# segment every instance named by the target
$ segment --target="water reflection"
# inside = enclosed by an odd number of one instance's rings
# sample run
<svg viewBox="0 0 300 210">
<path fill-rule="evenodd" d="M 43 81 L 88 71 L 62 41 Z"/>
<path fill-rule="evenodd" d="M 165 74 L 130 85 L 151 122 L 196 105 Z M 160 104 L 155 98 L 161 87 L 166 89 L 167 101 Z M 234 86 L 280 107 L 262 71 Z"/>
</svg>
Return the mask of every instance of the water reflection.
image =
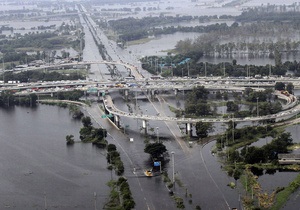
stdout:
<svg viewBox="0 0 300 210">
<path fill-rule="evenodd" d="M 267 174 L 271 175 L 275 174 L 277 170 L 275 169 L 266 169 L 265 174 Z"/>
<path fill-rule="evenodd" d="M 264 170 L 256 167 L 251 167 L 250 169 L 253 174 L 257 176 L 262 176 L 264 173 L 263 174 Z"/>
</svg>

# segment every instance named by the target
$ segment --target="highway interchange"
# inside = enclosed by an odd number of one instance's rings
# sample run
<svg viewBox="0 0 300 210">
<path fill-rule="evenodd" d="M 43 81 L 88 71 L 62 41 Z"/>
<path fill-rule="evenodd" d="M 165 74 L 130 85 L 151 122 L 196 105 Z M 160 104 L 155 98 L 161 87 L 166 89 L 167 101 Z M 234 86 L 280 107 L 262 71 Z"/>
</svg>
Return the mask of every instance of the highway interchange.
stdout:
<svg viewBox="0 0 300 210">
<path fill-rule="evenodd" d="M 169 197 L 168 192 L 161 180 L 156 178 L 151 180 L 141 177 L 139 172 L 143 170 L 144 164 L 140 162 L 148 157 L 143 152 L 144 141 L 135 140 L 134 144 L 129 143 L 128 136 L 142 139 L 137 131 L 133 131 L 132 118 L 151 121 L 152 127 L 159 127 L 162 132 L 165 126 L 172 140 L 165 143 L 169 151 L 175 151 L 177 176 L 183 180 L 185 190 L 178 186 L 175 190 L 176 195 L 184 197 L 186 188 L 193 196 L 193 203 L 198 204 L 205 209 L 228 209 L 239 206 L 239 192 L 230 191 L 223 182 L 228 182 L 228 178 L 216 164 L 215 158 L 210 155 L 210 148 L 195 145 L 192 149 L 183 140 L 177 123 L 198 122 L 198 121 L 220 123 L 226 122 L 231 119 L 213 118 L 190 119 L 169 117 L 162 102 L 155 102 L 150 99 L 147 108 L 143 108 L 141 104 L 144 113 L 148 110 L 148 114 L 143 114 L 137 110 L 134 114 L 124 111 L 127 107 L 120 101 L 116 106 L 108 95 L 105 99 L 104 104 L 111 113 L 124 117 L 123 121 L 129 123 L 131 129 L 125 135 L 106 119 L 100 119 L 104 112 L 95 103 L 90 107 L 83 107 L 97 123 L 108 131 L 108 141 L 116 144 L 120 149 L 126 170 L 125 176 L 128 178 L 136 204 L 136 209 L 175 209 L 174 201 Z M 90 79 L 77 81 L 62 81 L 50 82 L 42 81 L 34 83 L 12 83 L 0 84 L 0 91 L 13 90 L 17 96 L 27 95 L 31 93 L 42 94 L 49 94 L 62 91 L 70 91 L 76 89 L 86 91 L 90 89 L 96 89 L 98 93 L 111 92 L 114 98 L 119 90 L 140 91 L 163 90 L 180 91 L 189 90 L 197 86 L 204 86 L 211 90 L 242 91 L 248 87 L 260 90 L 266 87 L 274 87 L 276 82 L 293 82 L 295 87 L 300 86 L 299 78 L 282 78 L 272 77 L 260 79 L 250 78 L 229 78 L 211 77 L 189 78 L 174 78 L 151 80 L 138 65 L 130 65 L 132 61 L 124 62 L 128 57 L 120 58 L 121 54 L 117 51 L 125 52 L 118 48 L 115 43 L 107 40 L 87 12 L 82 6 L 84 13 L 80 13 L 81 24 L 85 25 L 86 43 L 87 50 L 93 51 L 93 55 L 98 56 L 93 62 L 83 55 L 83 62 L 66 63 L 57 65 L 48 65 L 24 69 L 22 71 L 64 67 L 76 65 L 91 65 L 93 74 L 89 75 Z M 288 107 L 282 112 L 272 116 L 258 116 L 240 119 L 238 118 L 232 119 L 237 122 L 265 120 L 274 118 L 279 120 L 296 115 L 299 111 L 297 100 L 292 101 L 278 93 L 287 103 Z M 125 81 L 124 79 L 108 80 L 104 75 L 109 72 L 103 69 L 108 65 L 122 66 L 124 72 L 130 70 L 135 77 L 135 81 Z M 94 40 L 90 39 L 92 31 L 97 40 L 103 43 L 114 61 L 104 61 L 95 51 Z M 160 117 L 152 113 L 160 112 Z M 187 204 L 185 209 L 195 209 L 190 208 Z M 123 87 L 115 85 L 123 83 Z M 133 83 L 137 84 L 134 86 L 127 85 Z"/>
<path fill-rule="evenodd" d="M 24 71 L 31 70 L 36 70 L 48 68 L 59 68 L 68 66 L 94 64 L 122 65 L 135 76 L 128 80 L 124 79 L 112 81 L 81 80 L 75 81 L 58 81 L 48 82 L 44 81 L 33 83 L 19 83 L 11 82 L 2 84 L 0 91 L 9 90 L 16 90 L 15 95 L 27 95 L 32 93 L 41 94 L 48 94 L 60 92 L 76 90 L 89 91 L 97 91 L 98 94 L 109 91 L 114 91 L 122 89 L 130 91 L 142 91 L 165 90 L 181 91 L 190 90 L 198 86 L 203 86 L 210 90 L 217 90 L 241 92 L 250 87 L 257 91 L 265 90 L 263 88 L 273 88 L 276 82 L 280 81 L 287 83 L 291 82 L 296 86 L 300 84 L 299 79 L 297 78 L 273 77 L 261 79 L 251 78 L 226 78 L 216 77 L 184 78 L 169 78 L 165 79 L 161 78 L 157 79 L 146 78 L 138 72 L 138 67 L 121 61 L 82 61 L 84 62 L 67 63 L 38 67 L 28 67 L 22 70 Z M 152 116 L 138 114 L 134 114 L 121 111 L 116 108 L 113 108 L 112 100 L 107 100 L 111 103 L 106 106 L 107 110 L 113 114 L 138 119 L 168 121 L 173 121 L 185 123 L 195 123 L 200 121 L 205 122 L 228 122 L 230 119 L 236 122 L 255 121 L 261 121 L 271 119 L 277 120 L 277 121 L 291 117 L 299 113 L 300 109 L 296 106 L 298 102 L 297 98 L 292 95 L 288 97 L 278 92 L 273 93 L 288 103 L 282 105 L 284 111 L 272 115 L 241 118 L 226 119 L 222 118 L 203 118 L 199 119 L 166 117 Z M 293 98 L 297 100 L 290 100 Z"/>
</svg>

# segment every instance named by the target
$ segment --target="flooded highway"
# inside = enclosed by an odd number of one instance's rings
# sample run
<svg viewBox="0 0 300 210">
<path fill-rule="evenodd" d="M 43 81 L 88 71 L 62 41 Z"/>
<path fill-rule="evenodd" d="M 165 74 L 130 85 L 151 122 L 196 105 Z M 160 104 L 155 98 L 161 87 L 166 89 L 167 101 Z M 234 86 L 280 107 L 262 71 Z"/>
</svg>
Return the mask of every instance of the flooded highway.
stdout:
<svg viewBox="0 0 300 210">
<path fill-rule="evenodd" d="M 12 109 L 0 109 L 0 160 L 1 181 L 0 186 L 0 209 L 18 209 L 22 210 L 41 209 L 91 209 L 102 208 L 108 200 L 110 190 L 107 184 L 111 179 L 118 179 L 116 175 L 107 169 L 106 152 L 89 144 L 81 143 L 79 139 L 79 131 L 82 126 L 81 122 L 72 119 L 67 109 L 54 106 L 39 105 L 35 108 L 16 107 Z M 116 145 L 125 167 L 125 176 L 128 181 L 136 205 L 135 209 L 159 210 L 164 209 L 177 209 L 174 198 L 169 195 L 169 190 L 173 191 L 176 196 L 182 198 L 186 209 L 194 209 L 197 205 L 204 209 L 212 209 L 225 210 L 235 208 L 242 209 L 241 198 L 245 193 L 238 181 L 235 189 L 229 188 L 228 183 L 236 181 L 223 170 L 219 159 L 211 152 L 214 147 L 215 141 L 202 145 L 194 141 L 190 141 L 186 138 L 185 125 L 173 122 L 147 121 L 147 135 L 142 127 L 142 121 L 124 117 L 120 119 L 121 127 L 117 127 L 107 119 L 102 117 L 104 113 L 101 101 L 83 109 L 84 113 L 92 117 L 94 126 L 105 128 L 108 132 L 108 142 Z M 116 61 L 124 61 L 137 65 L 144 76 L 149 77 L 149 73 L 141 69 L 138 59 L 146 54 L 165 54 L 160 48 L 168 49 L 170 45 L 174 45 L 177 39 L 195 37 L 195 33 L 169 35 L 144 45 L 148 49 L 143 52 L 141 46 L 131 46 L 126 49 L 122 49 L 113 41 L 109 40 L 89 15 L 85 17 L 81 13 L 79 22 L 84 26 L 85 44 L 83 51 L 83 60 L 103 60 L 96 43 L 105 45 L 107 58 Z M 173 93 L 151 97 L 145 93 L 133 92 L 130 100 L 125 100 L 122 91 L 110 91 L 109 93 L 114 100 L 114 104 L 119 109 L 127 112 L 176 117 L 169 107 L 184 108 L 184 94 L 175 99 Z M 148 154 L 144 152 L 145 144 L 150 141 L 154 143 L 157 139 L 163 142 L 168 151 L 166 164 L 162 168 L 171 179 L 174 168 L 175 172 L 175 187 L 168 189 L 161 175 L 149 178 L 144 175 L 145 170 L 151 168 L 153 163 Z M 99 81 L 111 79 L 111 67 L 104 64 L 92 64 L 87 79 Z M 279 172 L 274 175 L 264 175 L 259 178 L 268 190 L 272 188 L 271 178 L 276 178 L 278 184 L 282 178 L 286 178 L 282 184 L 287 184 L 296 174 Z M 292 197 L 283 209 L 299 209 L 299 190 Z M 66 146 L 65 137 L 70 134 L 74 135 L 77 142 L 72 146 Z M 299 142 L 297 125 L 286 129 L 292 133 L 295 142 Z M 126 67 L 116 66 L 119 76 L 124 77 L 129 76 Z M 220 132 L 225 129 L 218 126 L 215 131 Z M 173 168 L 171 156 L 172 151 L 175 162 Z M 235 13 L 241 12 L 235 9 L 230 9 Z M 218 11 L 215 7 L 212 11 Z"/>
</svg>

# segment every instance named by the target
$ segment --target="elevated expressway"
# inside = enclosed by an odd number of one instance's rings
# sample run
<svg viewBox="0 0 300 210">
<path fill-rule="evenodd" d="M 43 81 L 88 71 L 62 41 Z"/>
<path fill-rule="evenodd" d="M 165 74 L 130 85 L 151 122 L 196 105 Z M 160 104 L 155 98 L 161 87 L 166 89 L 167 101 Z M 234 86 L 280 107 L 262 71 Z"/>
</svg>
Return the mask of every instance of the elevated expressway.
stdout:
<svg viewBox="0 0 300 210">
<path fill-rule="evenodd" d="M 275 83 L 278 82 L 289 83 L 293 83 L 296 89 L 300 87 L 300 78 L 280 77 L 253 78 L 239 78 L 221 77 L 217 76 L 213 77 L 208 77 L 186 78 L 172 78 L 151 80 L 150 78 L 145 78 L 140 72 L 138 67 L 129 63 L 124 62 L 120 60 L 118 61 L 94 61 L 92 60 L 90 61 L 72 62 L 47 65 L 43 65 L 38 67 L 27 67 L 17 70 L 20 71 L 38 70 L 53 69 L 59 69 L 67 67 L 74 67 L 82 65 L 98 64 L 117 65 L 121 65 L 130 70 L 131 75 L 135 78 L 134 82 L 141 83 L 147 81 L 155 82 L 159 83 L 166 82 L 182 82 L 186 83 L 195 82 L 210 82 L 212 83 L 221 82 L 226 85 L 241 87 L 274 87 Z M 93 83 L 110 83 L 112 81 L 104 80 L 102 81 L 96 81 Z M 2 84 L 2 86 L 10 86 L 11 84 Z M 11 71 L 10 69 L 5 71 Z"/>
<path fill-rule="evenodd" d="M 171 121 L 179 123 L 183 123 L 186 124 L 186 133 L 191 136 L 191 129 L 192 125 L 198 122 L 221 123 L 225 123 L 230 121 L 237 122 L 266 121 L 273 120 L 276 122 L 283 120 L 288 119 L 296 115 L 300 112 L 300 105 L 298 105 L 298 101 L 296 97 L 292 95 L 288 96 L 283 95 L 278 90 L 273 93 L 279 98 L 286 101 L 286 103 L 283 107 L 283 111 L 275 114 L 263 116 L 250 117 L 242 118 L 221 118 L 223 117 L 215 118 L 181 118 L 167 117 L 148 115 L 130 113 L 122 111 L 115 107 L 112 98 L 108 95 L 104 96 L 104 106 L 107 114 L 109 114 L 114 122 L 119 128 L 120 124 L 120 119 L 119 121 L 120 116 L 143 120 L 142 121 L 142 125 L 143 129 L 147 130 L 147 121 L 151 120 L 162 121 Z"/>
<path fill-rule="evenodd" d="M 240 78 L 203 77 L 193 79 L 191 78 L 181 78 L 159 79 L 152 80 L 141 75 L 136 66 L 120 61 L 84 61 L 37 67 L 29 67 L 23 70 L 35 70 L 49 68 L 60 68 L 68 66 L 77 65 L 102 64 L 113 65 L 122 65 L 131 71 L 131 75 L 136 79 L 129 81 L 124 81 L 128 83 L 135 83 L 137 86 L 126 86 L 118 87 L 111 84 L 124 83 L 123 79 L 116 81 L 88 81 L 84 80 L 76 81 L 70 81 L 66 82 L 60 81 L 59 83 L 55 82 L 12 84 L 2 84 L 0 91 L 5 90 L 22 90 L 24 91 L 14 93 L 19 96 L 25 96 L 32 93 L 31 91 L 25 91 L 31 88 L 35 88 L 38 89 L 33 92 L 37 94 L 49 94 L 53 95 L 54 92 L 69 91 L 75 89 L 79 89 L 85 91 L 90 87 L 97 91 L 98 98 L 104 92 L 116 90 L 123 90 L 126 98 L 129 91 L 150 91 L 150 94 L 154 95 L 156 90 L 174 90 L 175 95 L 179 90 L 190 90 L 198 86 L 203 86 L 210 90 L 225 90 L 241 92 L 250 87 L 258 91 L 262 90 L 267 87 L 274 87 L 275 83 L 280 81 L 285 83 L 292 82 L 296 87 L 300 85 L 299 78 L 279 78 L 275 77 L 262 79 L 248 78 L 250 79 Z M 191 132 L 191 126 L 193 123 L 200 122 L 223 123 L 231 121 L 238 122 L 261 121 L 272 120 L 278 121 L 287 119 L 299 113 L 300 109 L 297 98 L 294 95 L 286 96 L 278 92 L 273 93 L 287 102 L 283 106 L 283 111 L 272 115 L 241 118 L 200 118 L 196 119 L 192 118 L 181 118 L 154 116 L 145 115 L 123 112 L 115 107 L 110 96 L 104 96 L 104 105 L 107 113 L 112 114 L 117 127 L 119 124 L 119 117 L 122 116 L 143 120 L 143 128 L 146 128 L 146 121 L 150 120 L 165 121 L 174 121 L 180 123 L 185 123 L 187 128 L 187 133 Z M 67 86 L 74 88 L 69 89 L 63 88 Z"/>
</svg>

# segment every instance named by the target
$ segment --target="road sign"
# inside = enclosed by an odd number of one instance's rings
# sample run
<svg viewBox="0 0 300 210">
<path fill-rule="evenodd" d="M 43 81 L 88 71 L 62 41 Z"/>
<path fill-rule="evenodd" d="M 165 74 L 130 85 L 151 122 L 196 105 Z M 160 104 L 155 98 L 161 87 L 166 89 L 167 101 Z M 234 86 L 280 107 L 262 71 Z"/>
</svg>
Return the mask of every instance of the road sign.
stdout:
<svg viewBox="0 0 300 210">
<path fill-rule="evenodd" d="M 88 88 L 87 93 L 97 93 L 98 89 L 97 91 L 97 88 L 96 88 L 90 87 L 92 88 Z"/>
<path fill-rule="evenodd" d="M 114 116 L 111 114 L 105 115 L 105 114 L 100 117 L 102 118 L 110 118 Z"/>
</svg>

